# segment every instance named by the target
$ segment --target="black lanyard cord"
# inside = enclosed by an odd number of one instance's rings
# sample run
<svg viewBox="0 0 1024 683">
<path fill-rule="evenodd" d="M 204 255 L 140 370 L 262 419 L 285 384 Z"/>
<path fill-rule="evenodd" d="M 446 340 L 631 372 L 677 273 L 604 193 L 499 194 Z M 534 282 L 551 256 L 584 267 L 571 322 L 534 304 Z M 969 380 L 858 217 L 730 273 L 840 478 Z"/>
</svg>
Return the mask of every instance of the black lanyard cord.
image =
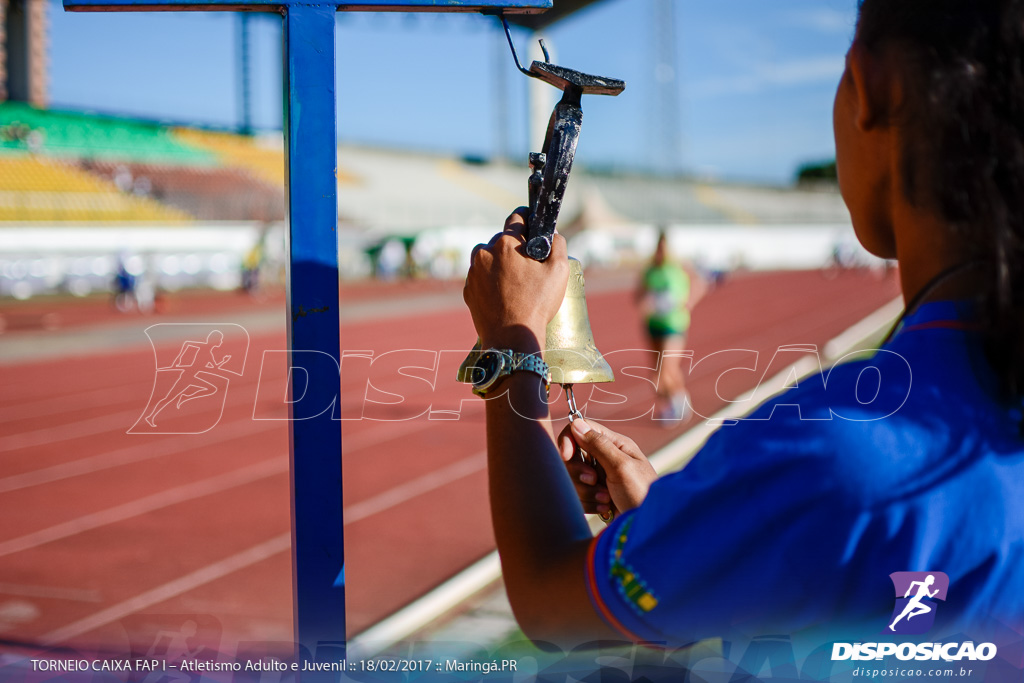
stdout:
<svg viewBox="0 0 1024 683">
<path fill-rule="evenodd" d="M 908 304 L 882 342 L 881 346 L 888 344 L 896 334 L 907 317 L 916 311 L 926 298 L 932 294 L 942 285 L 956 275 L 967 269 L 983 265 L 983 260 L 970 260 L 946 268 L 931 279 L 918 292 Z"/>
</svg>

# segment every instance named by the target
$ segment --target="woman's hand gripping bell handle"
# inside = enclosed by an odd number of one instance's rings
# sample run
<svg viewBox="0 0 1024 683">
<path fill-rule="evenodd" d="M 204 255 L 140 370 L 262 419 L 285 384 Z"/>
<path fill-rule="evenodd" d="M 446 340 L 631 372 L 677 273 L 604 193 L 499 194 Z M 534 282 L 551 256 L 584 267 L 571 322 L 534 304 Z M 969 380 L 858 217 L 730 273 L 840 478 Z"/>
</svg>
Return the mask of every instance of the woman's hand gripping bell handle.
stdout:
<svg viewBox="0 0 1024 683">
<path fill-rule="evenodd" d="M 557 439 L 558 447 L 585 511 L 591 514 L 605 515 L 624 512 L 640 505 L 646 496 L 651 484 L 658 478 L 658 474 L 634 441 L 595 422 L 577 419 L 563 429 Z M 580 456 L 581 449 L 598 463 L 599 467 L 595 468 Z"/>
</svg>

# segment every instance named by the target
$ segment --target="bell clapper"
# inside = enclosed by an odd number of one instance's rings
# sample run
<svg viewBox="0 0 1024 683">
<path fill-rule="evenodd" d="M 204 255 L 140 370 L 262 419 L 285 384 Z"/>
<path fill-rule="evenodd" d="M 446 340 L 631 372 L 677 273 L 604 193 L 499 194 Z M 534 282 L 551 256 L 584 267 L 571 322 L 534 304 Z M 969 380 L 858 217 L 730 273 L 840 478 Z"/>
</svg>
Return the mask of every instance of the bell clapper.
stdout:
<svg viewBox="0 0 1024 683">
<path fill-rule="evenodd" d="M 569 416 L 568 416 L 570 423 L 574 422 L 578 418 L 582 418 L 582 414 L 579 410 L 576 404 L 573 391 L 573 384 L 563 384 L 562 386 L 566 395 L 570 410 Z"/>
<path fill-rule="evenodd" d="M 570 411 L 568 418 L 570 423 L 583 416 L 576 403 L 572 384 L 563 384 L 562 386 L 565 392 Z M 596 458 L 591 456 L 577 445 L 576 448 L 584 461 L 597 469 L 601 468 Z M 610 523 L 614 517 L 614 510 L 609 511 L 598 516 L 606 524 Z"/>
</svg>

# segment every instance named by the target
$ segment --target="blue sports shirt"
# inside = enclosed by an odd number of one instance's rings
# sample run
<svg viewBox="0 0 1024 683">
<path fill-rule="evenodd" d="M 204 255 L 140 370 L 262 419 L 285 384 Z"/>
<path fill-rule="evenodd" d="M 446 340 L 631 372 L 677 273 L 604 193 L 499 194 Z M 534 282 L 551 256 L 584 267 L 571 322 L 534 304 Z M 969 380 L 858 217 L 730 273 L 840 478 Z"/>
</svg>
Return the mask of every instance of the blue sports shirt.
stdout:
<svg viewBox="0 0 1024 683">
<path fill-rule="evenodd" d="M 984 356 L 979 332 L 971 326 L 968 305 L 935 301 L 909 315 L 892 341 L 866 359 L 843 364 L 801 380 L 798 386 L 772 398 L 735 425 L 720 427 L 684 470 L 658 479 L 641 506 L 618 517 L 592 543 L 587 567 L 588 587 L 596 609 L 610 625 L 631 639 L 679 645 L 710 637 L 748 637 L 864 623 L 879 634 L 893 612 L 894 596 L 890 573 L 904 571 L 943 571 L 949 576 L 949 594 L 937 617 L 960 624 L 994 620 L 1020 630 L 1024 624 L 1024 440 L 1020 437 L 1021 409 L 999 401 L 996 378 Z"/>
</svg>

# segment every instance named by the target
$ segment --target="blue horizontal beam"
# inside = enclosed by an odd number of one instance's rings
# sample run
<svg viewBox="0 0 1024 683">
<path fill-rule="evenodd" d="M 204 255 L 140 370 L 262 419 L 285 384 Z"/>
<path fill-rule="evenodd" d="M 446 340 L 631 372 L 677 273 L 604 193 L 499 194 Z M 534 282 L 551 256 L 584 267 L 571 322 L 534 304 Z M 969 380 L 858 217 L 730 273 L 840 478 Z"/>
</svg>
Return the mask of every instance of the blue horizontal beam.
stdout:
<svg viewBox="0 0 1024 683">
<path fill-rule="evenodd" d="M 63 0 L 64 9 L 71 11 L 271 11 L 292 6 L 311 6 L 315 0 Z M 315 3 L 319 6 L 332 6 L 339 11 L 404 11 L 453 12 L 483 12 L 501 10 L 510 13 L 543 11 L 552 7 L 552 0 L 329 0 Z"/>
</svg>

